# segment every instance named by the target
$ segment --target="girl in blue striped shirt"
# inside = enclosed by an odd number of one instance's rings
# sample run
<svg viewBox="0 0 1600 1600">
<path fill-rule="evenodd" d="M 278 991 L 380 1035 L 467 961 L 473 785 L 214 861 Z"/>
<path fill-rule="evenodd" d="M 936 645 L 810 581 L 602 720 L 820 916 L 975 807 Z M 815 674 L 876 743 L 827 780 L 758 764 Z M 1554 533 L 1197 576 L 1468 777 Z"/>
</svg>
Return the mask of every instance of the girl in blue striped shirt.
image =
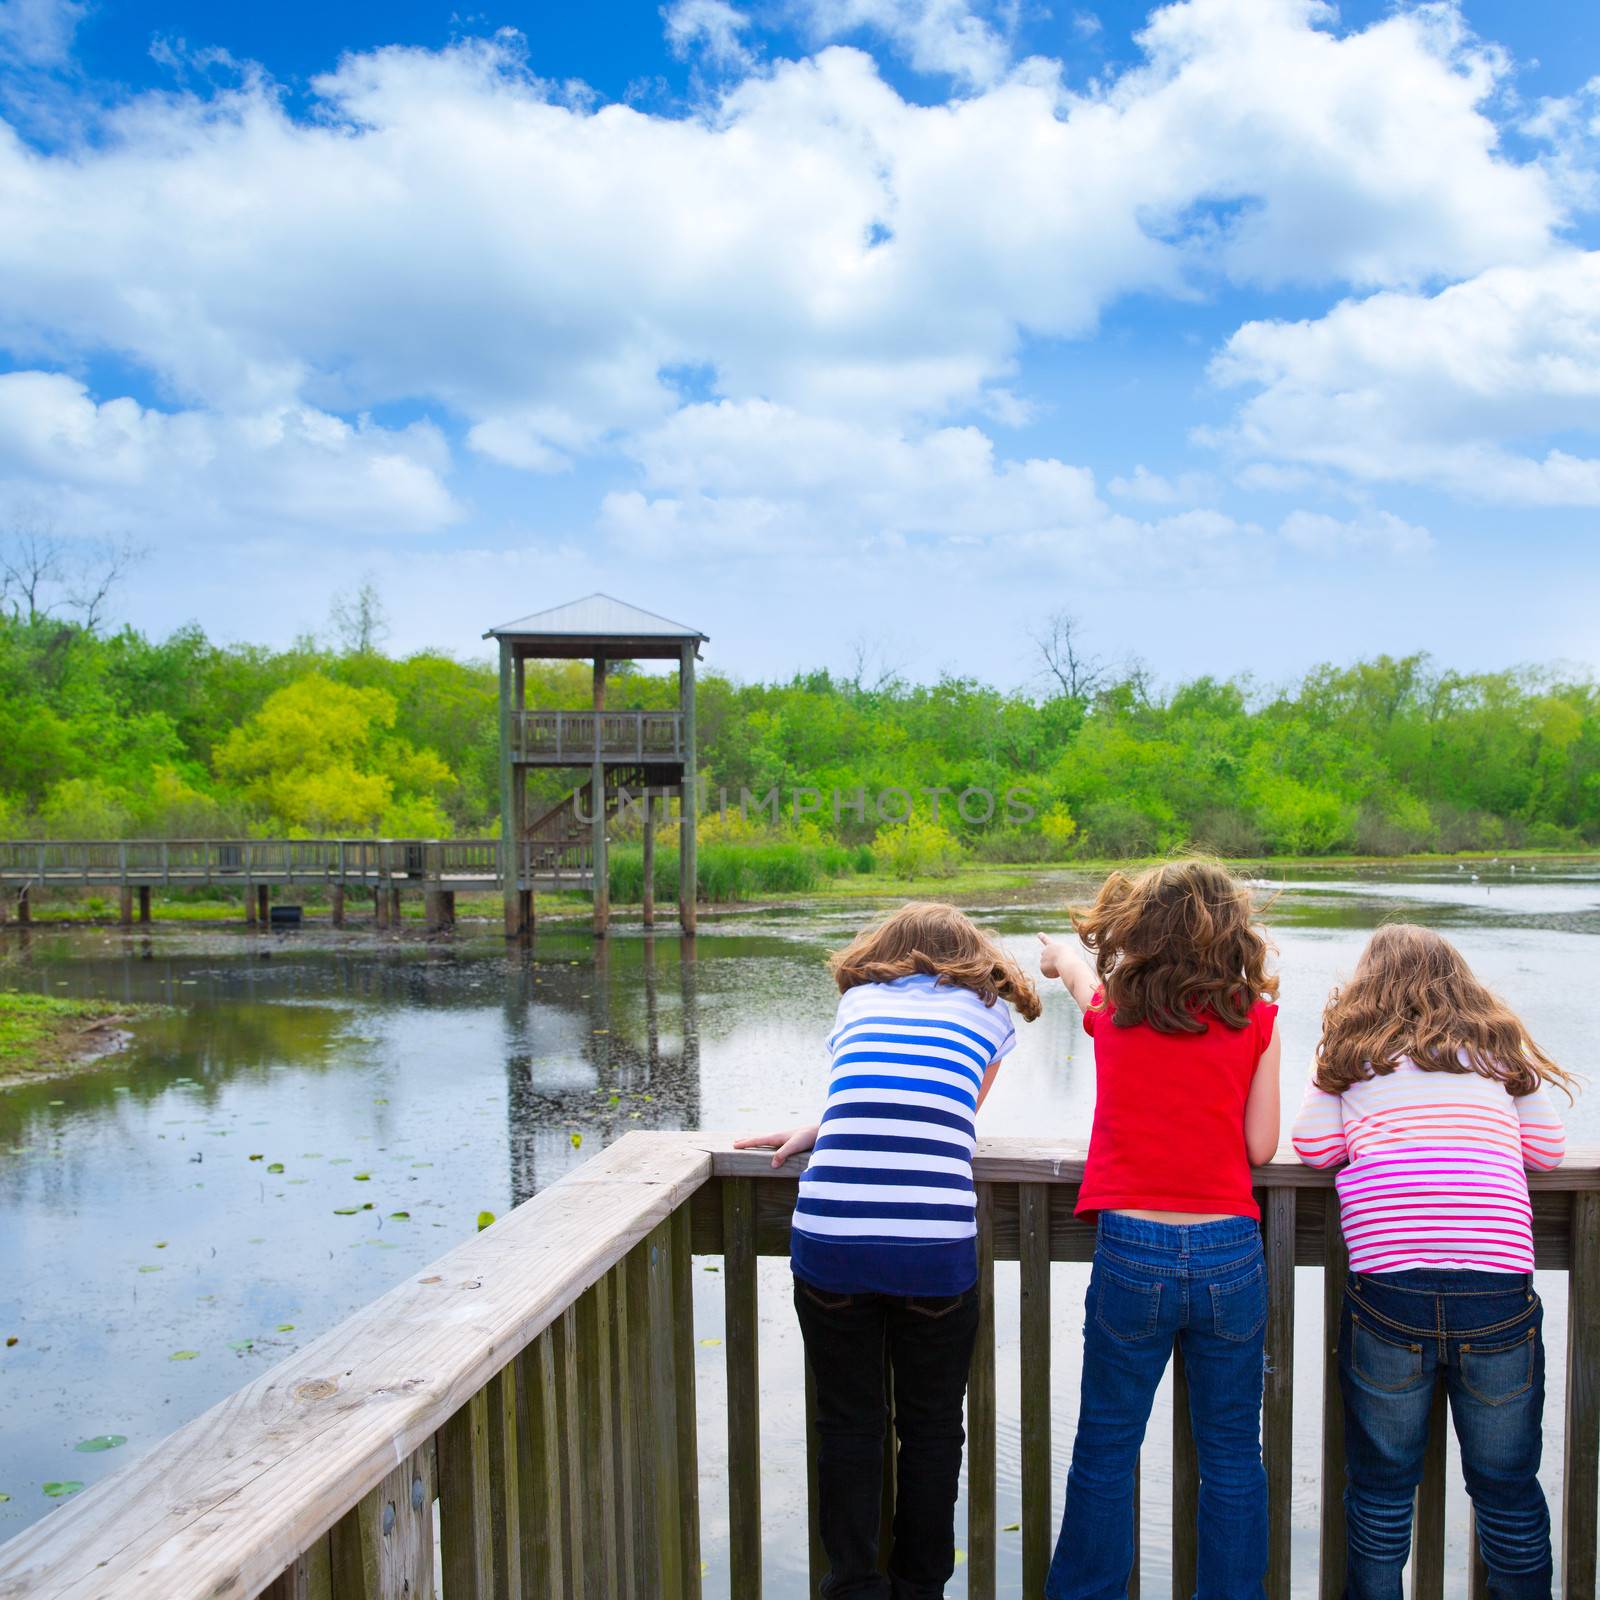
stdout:
<svg viewBox="0 0 1600 1600">
<path fill-rule="evenodd" d="M 795 1303 L 816 1389 L 821 1537 L 831 1569 L 821 1588 L 825 1596 L 939 1600 L 954 1567 L 954 1514 L 963 1444 L 962 1409 L 979 1314 L 973 1158 L 976 1114 L 1015 1038 L 1011 1006 L 1032 1021 L 1041 1009 L 1033 984 L 998 944 L 952 906 L 912 902 L 861 934 L 829 963 L 842 996 L 828 1044 L 832 1067 L 821 1124 L 739 1141 L 738 1148 L 775 1147 L 774 1168 L 801 1151 L 814 1152 L 800 1180 L 791 1234 Z M 877 1570 L 879 1513 L 891 1377 L 898 1458 L 893 1540 L 886 1577 Z"/>
</svg>

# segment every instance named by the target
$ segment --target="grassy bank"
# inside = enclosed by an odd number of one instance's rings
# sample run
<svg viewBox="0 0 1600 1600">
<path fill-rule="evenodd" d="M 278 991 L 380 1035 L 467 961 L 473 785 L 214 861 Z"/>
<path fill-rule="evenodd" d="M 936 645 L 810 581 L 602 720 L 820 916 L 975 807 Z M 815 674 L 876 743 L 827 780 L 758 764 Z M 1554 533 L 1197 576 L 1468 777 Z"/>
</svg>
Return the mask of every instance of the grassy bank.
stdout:
<svg viewBox="0 0 1600 1600">
<path fill-rule="evenodd" d="M 0 992 L 0 1089 L 58 1075 L 94 1061 L 120 1047 L 123 1037 L 122 1026 L 149 1008 L 109 1002 L 66 999 L 25 993 Z"/>
</svg>

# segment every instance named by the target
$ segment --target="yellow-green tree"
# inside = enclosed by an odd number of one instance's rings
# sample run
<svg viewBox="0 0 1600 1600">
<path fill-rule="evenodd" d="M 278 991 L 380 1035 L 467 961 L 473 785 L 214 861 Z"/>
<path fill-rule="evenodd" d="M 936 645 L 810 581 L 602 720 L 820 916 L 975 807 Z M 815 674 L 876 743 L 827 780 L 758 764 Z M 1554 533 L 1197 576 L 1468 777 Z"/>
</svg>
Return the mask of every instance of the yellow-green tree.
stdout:
<svg viewBox="0 0 1600 1600">
<path fill-rule="evenodd" d="M 236 787 L 246 802 L 297 837 L 348 832 L 435 838 L 451 831 L 442 800 L 457 781 L 444 761 L 433 750 L 418 748 L 393 732 L 398 707 L 394 696 L 378 687 L 351 687 L 314 672 L 269 695 L 258 710 L 227 736 L 214 755 L 217 775 Z"/>
</svg>

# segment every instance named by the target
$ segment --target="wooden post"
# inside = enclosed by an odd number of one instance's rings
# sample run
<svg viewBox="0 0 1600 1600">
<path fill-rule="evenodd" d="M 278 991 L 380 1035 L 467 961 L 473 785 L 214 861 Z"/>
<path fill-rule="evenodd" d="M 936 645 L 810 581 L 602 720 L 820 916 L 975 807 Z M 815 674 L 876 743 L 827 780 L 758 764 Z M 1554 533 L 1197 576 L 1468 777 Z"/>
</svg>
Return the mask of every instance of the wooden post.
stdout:
<svg viewBox="0 0 1600 1600">
<path fill-rule="evenodd" d="M 968 1593 L 972 1600 L 995 1600 L 997 1557 L 996 1371 L 994 1302 L 993 1185 L 983 1183 L 976 1185 L 980 1313 L 967 1394 L 968 1470 Z"/>
<path fill-rule="evenodd" d="M 254 884 L 247 882 L 245 889 L 245 919 L 248 926 L 253 927 L 258 921 L 258 901 Z"/>
<path fill-rule="evenodd" d="M 698 807 L 695 706 L 695 642 L 687 641 L 680 647 L 680 709 L 682 720 L 683 756 L 680 810 L 679 848 L 679 921 L 684 933 L 692 935 L 697 931 L 697 869 L 696 832 Z"/>
<path fill-rule="evenodd" d="M 266 884 L 261 884 L 256 886 L 257 902 L 257 915 L 259 922 L 266 926 L 270 921 L 270 887 Z"/>
<path fill-rule="evenodd" d="M 1042 1594 L 1051 1557 L 1054 1516 L 1051 1463 L 1050 1312 L 1051 1268 L 1049 1211 L 1050 1185 L 1026 1183 L 1019 1185 L 1021 1312 L 1021 1521 L 1023 1592 L 1029 1596 Z"/>
<path fill-rule="evenodd" d="M 1574 1193 L 1571 1201 L 1566 1414 L 1563 1479 L 1562 1564 L 1565 1592 L 1570 1596 L 1592 1595 L 1596 1592 L 1597 1480 L 1600 1476 L 1600 1191 L 1584 1190 Z"/>
<path fill-rule="evenodd" d="M 602 723 L 607 665 L 604 657 L 596 655 L 593 668 L 593 752 L 591 772 L 592 816 L 593 931 L 598 938 L 607 935 L 609 916 L 609 888 L 606 829 L 605 775 L 603 757 Z"/>
<path fill-rule="evenodd" d="M 761 1595 L 762 1572 L 758 1331 L 754 1181 L 749 1179 L 723 1178 L 722 1191 L 725 1315 L 724 1339 L 727 1374 L 728 1498 L 730 1521 L 729 1562 L 730 1593 L 742 1596 Z"/>
<path fill-rule="evenodd" d="M 124 926 L 131 925 L 133 918 L 133 887 L 124 881 L 120 887 L 119 923 Z"/>
<path fill-rule="evenodd" d="M 499 870 L 502 890 L 505 933 L 508 938 L 517 937 L 521 932 L 519 889 L 519 845 L 524 821 L 516 804 L 512 738 L 515 685 L 517 667 L 511 642 L 502 638 L 499 644 L 500 747 L 499 759 L 500 819 Z"/>
<path fill-rule="evenodd" d="M 1269 1522 L 1268 1600 L 1289 1600 L 1291 1555 L 1289 1515 L 1293 1474 L 1293 1386 L 1296 1190 L 1288 1186 L 1267 1189 L 1262 1209 L 1269 1301 L 1266 1341 L 1267 1363 L 1264 1382 L 1263 1443 L 1269 1504 L 1281 1509 Z"/>
<path fill-rule="evenodd" d="M 402 890 L 397 886 L 392 884 L 388 891 L 389 901 L 388 926 L 395 931 L 399 931 L 402 924 Z"/>
<path fill-rule="evenodd" d="M 425 895 L 426 924 L 429 932 L 448 930 L 454 926 L 454 891 L 431 889 Z"/>
<path fill-rule="evenodd" d="M 645 799 L 642 842 L 643 846 L 643 922 L 646 927 L 653 926 L 655 918 L 655 799 L 647 785 Z"/>
<path fill-rule="evenodd" d="M 138 888 L 139 922 L 144 925 L 149 925 L 152 919 L 151 892 L 150 885 L 142 885 Z"/>
<path fill-rule="evenodd" d="M 1422 1479 L 1417 1489 L 1415 1501 L 1411 1569 L 1411 1600 L 1442 1600 L 1445 1574 L 1444 1539 L 1446 1440 L 1446 1419 L 1447 1405 L 1443 1371 L 1438 1374 L 1432 1397 Z"/>
<path fill-rule="evenodd" d="M 524 936 L 530 935 L 534 930 L 535 924 L 535 892 L 530 888 L 519 891 L 518 911 L 520 932 Z"/>
<path fill-rule="evenodd" d="M 386 926 L 387 918 L 387 894 L 385 888 L 380 884 L 374 888 L 374 925 L 380 929 Z"/>
<path fill-rule="evenodd" d="M 333 886 L 331 892 L 331 915 L 332 925 L 336 928 L 342 928 L 345 924 L 345 889 L 342 882 Z"/>
<path fill-rule="evenodd" d="M 1342 1234 L 1337 1194 L 1325 1191 L 1322 1371 L 1323 1385 L 1322 1406 L 1323 1428 L 1319 1586 L 1320 1600 L 1341 1600 L 1346 1585 L 1347 1537 L 1343 1496 L 1346 1480 L 1343 1403 L 1338 1374 L 1338 1343 L 1345 1283 L 1348 1270 L 1348 1253 Z"/>
</svg>

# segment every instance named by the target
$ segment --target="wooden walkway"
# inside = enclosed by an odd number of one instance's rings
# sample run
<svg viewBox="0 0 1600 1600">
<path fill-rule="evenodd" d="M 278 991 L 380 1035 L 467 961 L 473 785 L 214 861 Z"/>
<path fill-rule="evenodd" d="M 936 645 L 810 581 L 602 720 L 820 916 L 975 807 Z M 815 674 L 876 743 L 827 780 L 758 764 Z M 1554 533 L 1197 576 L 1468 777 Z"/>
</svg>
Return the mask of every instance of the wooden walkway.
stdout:
<svg viewBox="0 0 1600 1600">
<path fill-rule="evenodd" d="M 757 1258 L 785 1253 L 799 1160 L 775 1175 L 764 1152 L 735 1152 L 720 1135 L 633 1133 L 183 1428 L 151 1452 L 0 1547 L 0 1600 L 374 1600 L 434 1594 L 437 1528 L 444 1600 L 493 1600 L 518 1595 L 699 1600 L 702 1589 L 692 1256 L 717 1257 L 723 1294 L 731 1596 L 759 1600 L 763 1565 Z M 1021 1552 L 1024 1594 L 1040 1594 L 1060 1510 L 1051 1473 L 1053 1433 L 1070 1425 L 1049 1410 L 1051 1327 L 1076 1327 L 1077 1307 L 1051 1306 L 1051 1263 L 1091 1259 L 1094 1231 L 1072 1217 L 1083 1152 L 1032 1139 L 981 1139 L 976 1162 L 985 1311 L 968 1394 L 966 1577 L 972 1600 L 994 1600 L 998 1550 L 995 1262 L 1020 1262 Z M 1294 1324 L 1309 1315 L 1331 1351 L 1346 1261 L 1331 1178 L 1288 1159 L 1258 1170 L 1270 1289 L 1264 1443 L 1272 1513 L 1268 1597 L 1288 1600 L 1293 1584 L 1333 1600 L 1343 1586 L 1342 1433 L 1334 1368 L 1293 1376 Z M 1594 1600 L 1600 1449 L 1600 1151 L 1575 1151 L 1556 1173 L 1530 1175 L 1538 1265 L 1568 1277 L 1567 1372 L 1563 1488 L 1555 1517 L 1566 1596 Z M 1315 1571 L 1291 1556 L 1292 1420 L 1297 1399 L 1323 1411 L 1321 1537 Z M 1413 1600 L 1440 1600 L 1445 1590 L 1445 1429 L 1441 1399 L 1419 1499 L 1413 1563 Z M 1182 1600 L 1194 1590 L 1196 1472 L 1180 1370 L 1174 1404 L 1172 1594 Z M 811 1592 L 822 1577 L 814 1480 L 810 1486 Z M 1318 1293 L 1297 1301 L 1295 1266 L 1322 1270 Z M 1485 1593 L 1481 1568 L 1450 1576 L 1474 1598 Z"/>
<path fill-rule="evenodd" d="M 456 892 L 500 893 L 503 886 L 498 838 L 433 840 L 316 839 L 0 841 L 0 924 L 14 903 L 19 922 L 30 922 L 35 901 L 50 891 L 104 888 L 119 891 L 122 922 L 132 922 L 136 900 L 140 922 L 150 922 L 151 896 L 156 889 L 210 889 L 243 894 L 247 920 L 267 919 L 270 890 L 318 887 L 330 893 L 336 925 L 344 921 L 345 896 L 352 891 L 372 892 L 380 924 L 398 920 L 401 895 L 412 890 L 427 896 L 429 924 L 444 926 L 453 921 Z M 563 890 L 591 892 L 594 882 L 588 839 L 550 841 L 541 838 L 522 841 L 517 888 L 525 894 Z"/>
</svg>

